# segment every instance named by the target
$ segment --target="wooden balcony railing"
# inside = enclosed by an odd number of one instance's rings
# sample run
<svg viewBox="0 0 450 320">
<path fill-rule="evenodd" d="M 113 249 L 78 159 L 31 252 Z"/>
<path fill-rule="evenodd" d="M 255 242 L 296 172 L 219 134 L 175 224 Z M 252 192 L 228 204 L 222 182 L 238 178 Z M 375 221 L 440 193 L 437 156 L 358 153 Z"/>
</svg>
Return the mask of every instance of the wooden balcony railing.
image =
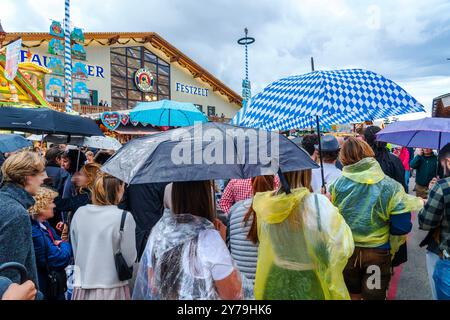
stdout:
<svg viewBox="0 0 450 320">
<path fill-rule="evenodd" d="M 209 121 L 215 122 L 219 122 L 226 123 L 230 122 L 231 119 L 229 118 L 225 118 L 224 116 L 224 118 L 217 116 L 208 116 Z"/>
<path fill-rule="evenodd" d="M 73 110 L 78 112 L 80 115 L 91 114 L 101 113 L 105 112 L 112 111 L 110 107 L 100 106 L 96 106 L 84 105 L 74 104 L 73 106 Z M 230 122 L 230 118 L 221 117 L 217 116 L 208 116 L 209 121 L 226 123 Z M 65 112 L 65 103 L 57 102 L 50 102 L 51 106 L 56 110 L 61 112 Z"/>
<path fill-rule="evenodd" d="M 102 113 L 106 111 L 111 111 L 110 107 L 101 106 L 97 106 L 85 105 L 74 104 L 72 109 L 82 115 L 87 114 Z M 50 103 L 54 109 L 58 111 L 65 112 L 65 103 L 57 102 L 50 102 Z"/>
</svg>

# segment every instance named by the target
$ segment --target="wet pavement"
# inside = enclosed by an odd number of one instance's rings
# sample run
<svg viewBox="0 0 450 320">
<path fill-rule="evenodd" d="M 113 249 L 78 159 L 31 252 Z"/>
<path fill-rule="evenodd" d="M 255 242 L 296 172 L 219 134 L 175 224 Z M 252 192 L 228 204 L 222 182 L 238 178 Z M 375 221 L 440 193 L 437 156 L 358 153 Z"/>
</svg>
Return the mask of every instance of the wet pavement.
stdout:
<svg viewBox="0 0 450 320">
<path fill-rule="evenodd" d="M 395 300 L 430 300 L 432 299 L 426 266 L 426 260 L 425 256 L 426 252 L 425 248 L 420 248 L 419 243 L 423 240 L 427 233 L 426 231 L 419 230 L 419 228 L 416 214 L 414 214 L 414 222 L 413 229 L 408 238 L 408 260 L 402 267 L 396 290 Z M 416 194 L 412 191 L 414 186 L 414 179 L 411 179 L 410 184 L 410 194 Z"/>
</svg>

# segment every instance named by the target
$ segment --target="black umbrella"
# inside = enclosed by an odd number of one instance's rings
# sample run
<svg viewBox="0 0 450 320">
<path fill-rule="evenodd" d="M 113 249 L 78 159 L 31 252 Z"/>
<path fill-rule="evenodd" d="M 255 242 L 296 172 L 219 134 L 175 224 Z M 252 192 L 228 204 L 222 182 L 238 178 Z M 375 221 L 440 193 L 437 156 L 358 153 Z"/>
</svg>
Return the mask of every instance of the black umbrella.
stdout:
<svg viewBox="0 0 450 320">
<path fill-rule="evenodd" d="M 103 133 L 95 122 L 91 119 L 52 110 L 48 108 L 27 108 L 5 107 L 0 107 L 0 129 L 14 130 L 38 134 L 47 133 L 70 135 L 89 136 L 103 136 Z"/>
<path fill-rule="evenodd" d="M 303 137 L 296 137 L 290 140 L 295 143 L 297 146 L 301 147 L 302 145 Z"/>
<path fill-rule="evenodd" d="M 258 129 L 238 127 L 227 124 L 211 122 L 172 130 L 130 141 L 124 146 L 102 167 L 103 171 L 131 184 L 184 181 L 192 181 L 235 178 L 241 179 L 293 171 L 309 169 L 318 167 L 305 151 L 285 137 L 277 133 Z M 282 175 L 280 175 L 285 190 L 289 191 Z"/>
</svg>

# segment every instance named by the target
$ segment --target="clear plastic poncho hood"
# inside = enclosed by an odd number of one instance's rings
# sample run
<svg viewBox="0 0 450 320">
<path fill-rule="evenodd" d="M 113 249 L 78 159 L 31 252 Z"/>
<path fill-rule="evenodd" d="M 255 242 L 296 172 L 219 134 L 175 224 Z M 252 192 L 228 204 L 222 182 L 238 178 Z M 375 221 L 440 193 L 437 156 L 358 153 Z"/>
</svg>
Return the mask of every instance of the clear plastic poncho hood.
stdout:
<svg viewBox="0 0 450 320">
<path fill-rule="evenodd" d="M 356 246 L 365 247 L 375 247 L 383 245 L 390 242 L 392 254 L 396 252 L 401 244 L 405 242 L 407 236 L 390 236 L 389 232 L 390 228 L 390 216 L 419 210 L 423 205 L 421 200 L 406 193 L 402 185 L 384 174 L 378 162 L 373 158 L 365 158 L 357 163 L 344 167 L 342 177 L 336 181 L 330 186 L 329 190 L 331 194 L 333 204 L 338 207 L 340 212 L 352 229 L 353 236 Z"/>
<path fill-rule="evenodd" d="M 212 300 L 219 299 L 211 273 L 201 262 L 197 254 L 198 237 L 201 232 L 207 230 L 215 230 L 213 224 L 207 219 L 188 214 L 172 214 L 169 209 L 166 209 L 162 218 L 153 228 L 140 263 L 132 298 L 136 300 Z M 242 298 L 242 294 L 238 298 Z"/>
<path fill-rule="evenodd" d="M 254 290 L 256 299 L 319 299 L 350 299 L 344 280 L 342 272 L 354 250 L 354 246 L 351 231 L 338 211 L 325 196 L 311 194 L 306 188 L 294 189 L 291 194 L 285 194 L 275 195 L 271 192 L 260 193 L 256 194 L 253 203 L 253 207 L 257 215 L 259 243 L 258 262 Z M 315 280 L 309 281 L 307 277 L 302 277 L 302 271 L 314 276 Z M 294 273 L 299 275 L 299 281 L 288 278 Z"/>
</svg>

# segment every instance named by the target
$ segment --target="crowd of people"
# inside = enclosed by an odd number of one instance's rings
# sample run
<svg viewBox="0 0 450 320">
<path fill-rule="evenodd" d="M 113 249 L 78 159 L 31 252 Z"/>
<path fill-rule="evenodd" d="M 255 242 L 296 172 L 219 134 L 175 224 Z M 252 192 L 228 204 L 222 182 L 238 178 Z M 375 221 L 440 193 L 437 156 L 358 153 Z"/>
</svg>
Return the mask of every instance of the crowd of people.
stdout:
<svg viewBox="0 0 450 320">
<path fill-rule="evenodd" d="M 427 246 L 427 266 L 434 299 L 449 297 L 441 285 L 449 275 L 439 266 L 448 256 L 450 241 L 449 218 L 450 190 L 450 144 L 445 146 L 435 155 L 433 151 L 392 146 L 376 141 L 375 135 L 381 129 L 373 126 L 367 128 L 356 137 L 340 138 L 325 134 L 320 141 L 321 156 L 318 136 L 313 134 L 303 137 L 302 146 L 322 168 L 215 183 L 211 181 L 194 181 L 129 185 L 101 171 L 102 166 L 112 155 L 111 151 L 67 150 L 67 146 L 54 146 L 47 150 L 44 159 L 40 153 L 28 151 L 13 153 L 7 157 L 1 167 L 2 181 L 0 192 L 0 263 L 17 262 L 25 266 L 30 280 L 20 285 L 20 275 L 12 269 L 0 273 L 13 283 L 3 290 L 0 276 L 0 297 L 7 299 L 86 300 L 173 299 L 324 299 L 385 300 L 394 268 L 407 261 L 406 235 L 412 230 L 412 212 L 418 213 L 419 227 L 430 232 L 421 245 Z M 415 173 L 415 189 L 417 197 L 409 194 L 411 172 Z M 379 276 L 378 285 L 373 285 L 373 276 Z"/>
</svg>

